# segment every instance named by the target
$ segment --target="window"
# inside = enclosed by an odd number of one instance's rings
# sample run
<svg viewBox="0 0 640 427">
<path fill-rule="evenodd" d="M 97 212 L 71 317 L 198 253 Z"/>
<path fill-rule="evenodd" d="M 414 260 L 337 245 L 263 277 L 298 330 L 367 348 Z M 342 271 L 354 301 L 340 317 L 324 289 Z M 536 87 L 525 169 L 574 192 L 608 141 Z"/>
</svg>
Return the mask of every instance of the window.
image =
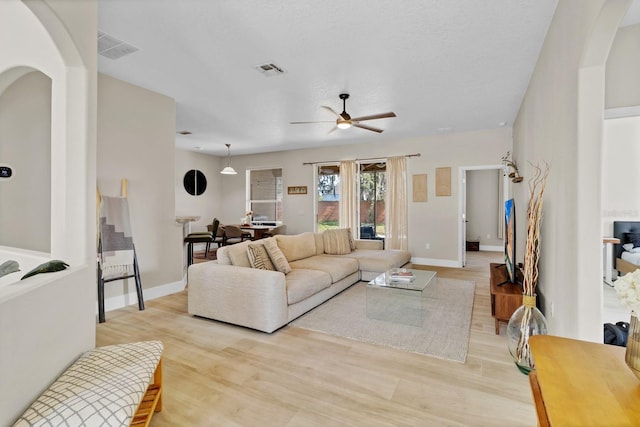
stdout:
<svg viewBox="0 0 640 427">
<path fill-rule="evenodd" d="M 386 162 L 379 162 L 377 163 L 364 163 L 360 164 L 360 176 L 359 180 L 360 186 L 360 217 L 360 239 L 383 239 L 385 235 L 385 205 L 386 183 Z"/>
<path fill-rule="evenodd" d="M 328 229 L 339 227 L 339 218 L 340 182 L 339 167 L 336 163 L 329 165 L 319 165 L 317 168 L 317 183 L 316 230 L 321 231 Z"/>
<path fill-rule="evenodd" d="M 247 171 L 247 198 L 246 205 L 247 211 L 252 211 L 254 221 L 267 221 L 271 222 L 282 221 L 283 205 L 283 192 L 282 171 L 281 167 L 276 169 L 259 169 Z"/>
</svg>

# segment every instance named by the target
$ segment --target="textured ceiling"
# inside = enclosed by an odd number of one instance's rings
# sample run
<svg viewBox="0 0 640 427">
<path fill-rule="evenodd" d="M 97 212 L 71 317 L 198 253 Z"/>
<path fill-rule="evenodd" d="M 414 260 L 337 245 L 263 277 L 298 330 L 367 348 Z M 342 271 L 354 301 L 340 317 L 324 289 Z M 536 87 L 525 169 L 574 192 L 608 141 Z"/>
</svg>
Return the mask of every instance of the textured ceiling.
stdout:
<svg viewBox="0 0 640 427">
<path fill-rule="evenodd" d="M 224 155 L 229 142 L 233 155 L 341 144 L 496 128 L 503 122 L 509 127 L 515 119 L 558 0 L 452 0 L 360 0 L 338 1 L 282 0 L 276 1 L 254 0 L 99 0 L 99 29 L 141 49 L 115 61 L 99 56 L 99 71 L 117 78 L 172 97 L 177 103 L 177 130 L 191 130 L 192 136 L 176 135 L 176 147 Z M 327 105 L 340 112 L 342 107 L 338 94 L 348 92 L 347 110 L 353 117 L 393 111 L 398 117 L 365 122 L 385 130 L 382 135 L 356 128 L 331 132 L 333 123 L 292 125 L 288 122 L 336 119 L 320 106 Z M 266 78 L 254 68 L 262 63 L 274 63 L 285 69 L 285 74 Z"/>
</svg>

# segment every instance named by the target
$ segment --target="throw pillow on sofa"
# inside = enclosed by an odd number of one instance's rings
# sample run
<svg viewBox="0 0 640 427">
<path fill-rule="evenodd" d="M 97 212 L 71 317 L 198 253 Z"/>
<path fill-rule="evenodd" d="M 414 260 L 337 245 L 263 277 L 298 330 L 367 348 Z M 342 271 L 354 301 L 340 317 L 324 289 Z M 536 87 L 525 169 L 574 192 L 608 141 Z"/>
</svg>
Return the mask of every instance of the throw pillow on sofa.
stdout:
<svg viewBox="0 0 640 427">
<path fill-rule="evenodd" d="M 292 270 L 285 256 L 279 248 L 276 243 L 275 239 L 270 238 L 265 240 L 263 245 L 267 252 L 273 264 L 277 270 L 285 274 L 287 274 Z"/>
<path fill-rule="evenodd" d="M 325 253 L 332 255 L 342 255 L 351 253 L 352 250 L 351 245 L 350 229 L 330 229 L 323 232 L 323 240 Z"/>
<path fill-rule="evenodd" d="M 275 271 L 276 269 L 271 260 L 266 249 L 263 244 L 249 244 L 247 247 L 247 254 L 252 268 Z"/>
</svg>

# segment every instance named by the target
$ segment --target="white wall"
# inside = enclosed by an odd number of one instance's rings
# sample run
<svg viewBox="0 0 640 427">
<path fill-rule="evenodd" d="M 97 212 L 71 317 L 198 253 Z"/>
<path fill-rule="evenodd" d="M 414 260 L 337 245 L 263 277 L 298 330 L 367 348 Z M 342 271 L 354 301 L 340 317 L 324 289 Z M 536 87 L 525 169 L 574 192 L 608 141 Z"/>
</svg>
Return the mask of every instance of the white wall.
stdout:
<svg viewBox="0 0 640 427">
<path fill-rule="evenodd" d="M 176 169 L 175 184 L 176 203 L 175 210 L 176 216 L 201 216 L 200 220 L 191 224 L 191 231 L 207 231 L 206 226 L 212 223 L 213 217 L 219 217 L 222 210 L 221 205 L 224 201 L 220 198 L 221 186 L 224 177 L 219 173 L 223 166 L 219 157 L 190 151 L 176 149 L 175 156 Z M 199 196 L 190 195 L 184 188 L 183 183 L 184 175 L 191 169 L 201 170 L 207 179 L 207 187 L 204 193 Z"/>
<path fill-rule="evenodd" d="M 618 29 L 606 66 L 606 85 L 605 102 L 606 108 L 620 108 L 640 105 L 640 24 L 636 24 Z"/>
<path fill-rule="evenodd" d="M 144 292 L 147 299 L 164 294 L 154 287 L 166 286 L 173 291 L 184 288 L 182 261 L 182 227 L 175 222 L 176 205 L 175 176 L 176 159 L 175 140 L 175 103 L 173 99 L 124 82 L 102 74 L 98 74 L 98 142 L 97 183 L 102 195 L 119 196 L 121 179 L 128 179 L 128 197 L 133 238 L 136 249 Z M 134 279 L 109 282 L 105 287 L 105 306 L 107 310 L 127 304 L 136 304 Z"/>
<path fill-rule="evenodd" d="M 603 114 L 604 108 L 604 65 L 617 28 L 629 5 L 629 1 L 608 0 L 583 2 L 560 0 L 558 5 L 514 127 L 514 157 L 526 181 L 534 173 L 527 162 L 549 161 L 552 167 L 545 195 L 541 242 L 539 287 L 538 291 L 552 334 L 602 342 L 601 310 L 602 302 L 600 164 Z M 528 199 L 527 186 L 513 186 L 519 218 L 524 218 Z M 518 225 L 518 235 L 523 235 L 526 225 L 521 221 Z M 520 239 L 518 248 L 521 254 L 523 243 Z"/>
<path fill-rule="evenodd" d="M 409 203 L 409 248 L 416 263 L 451 266 L 459 265 L 459 250 L 462 239 L 458 237 L 459 217 L 458 169 L 462 166 L 494 165 L 500 163 L 500 159 L 511 147 L 511 129 L 501 128 L 491 130 L 379 142 L 373 137 L 368 143 L 242 156 L 233 156 L 232 163 L 238 174 L 223 176 L 220 197 L 224 200 L 219 218 L 222 222 L 237 223 L 245 212 L 245 170 L 252 168 L 283 168 L 283 186 L 308 186 L 308 195 L 287 195 L 285 190 L 283 221 L 287 226 L 287 232 L 291 234 L 314 230 L 314 192 L 316 187 L 313 181 L 313 166 L 303 165 L 303 162 L 342 160 L 359 158 L 384 157 L 406 154 L 421 153 L 421 157 L 414 157 L 407 160 L 408 178 L 408 191 L 411 195 L 411 175 L 428 173 L 428 203 Z M 452 197 L 435 197 L 435 171 L 436 167 L 451 167 Z M 428 242 L 431 249 L 424 248 Z M 359 128 L 348 131 L 358 132 Z"/>
<path fill-rule="evenodd" d="M 636 189 L 636 185 L 640 182 L 640 117 L 622 118 L 605 120 L 602 157 L 602 236 L 613 236 L 613 221 L 640 221 L 640 195 Z"/>
<path fill-rule="evenodd" d="M 500 250 L 504 243 L 503 239 L 498 237 L 499 228 L 504 221 L 504 207 L 499 205 L 499 199 L 501 188 L 498 183 L 503 179 L 502 170 L 473 170 L 467 171 L 466 178 L 467 185 L 466 194 L 466 216 L 467 220 L 466 227 L 466 239 L 473 241 L 479 241 L 482 246 Z"/>
<path fill-rule="evenodd" d="M 51 79 L 39 71 L 32 71 L 22 76 L 0 93 L 0 162 L 11 166 L 14 174 L 10 180 L 0 180 L 0 245 L 49 253 L 51 249 L 51 119 Z"/>
</svg>

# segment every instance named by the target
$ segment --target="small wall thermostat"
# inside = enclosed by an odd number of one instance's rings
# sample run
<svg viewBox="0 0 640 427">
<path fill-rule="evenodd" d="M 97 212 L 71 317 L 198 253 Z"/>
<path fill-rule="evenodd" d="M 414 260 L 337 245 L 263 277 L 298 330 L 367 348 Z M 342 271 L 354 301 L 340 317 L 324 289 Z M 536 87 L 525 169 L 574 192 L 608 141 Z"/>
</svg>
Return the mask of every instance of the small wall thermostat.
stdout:
<svg viewBox="0 0 640 427">
<path fill-rule="evenodd" d="M 13 176 L 13 170 L 11 166 L 4 164 L 0 164 L 0 182 L 10 180 Z"/>
</svg>

